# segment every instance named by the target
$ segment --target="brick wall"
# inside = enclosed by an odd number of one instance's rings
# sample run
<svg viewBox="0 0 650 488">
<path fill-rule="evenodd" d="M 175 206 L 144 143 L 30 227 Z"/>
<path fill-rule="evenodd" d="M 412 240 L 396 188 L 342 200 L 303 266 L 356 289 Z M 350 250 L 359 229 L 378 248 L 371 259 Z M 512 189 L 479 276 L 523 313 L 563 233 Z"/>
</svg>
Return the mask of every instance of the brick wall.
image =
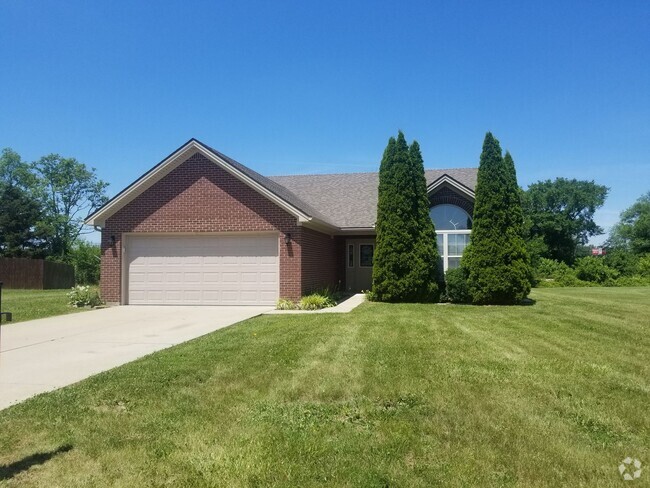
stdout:
<svg viewBox="0 0 650 488">
<path fill-rule="evenodd" d="M 473 201 L 467 198 L 462 196 L 458 193 L 450 188 L 442 185 L 437 191 L 430 196 L 430 204 L 433 206 L 444 204 L 452 204 L 458 206 L 466 211 L 471 217 L 473 214 Z"/>
<path fill-rule="evenodd" d="M 340 237 L 334 237 L 303 227 L 301 231 L 302 267 L 302 289 L 303 295 L 321 288 L 328 287 L 335 289 L 344 289 L 344 247 L 345 239 Z"/>
<path fill-rule="evenodd" d="M 282 236 L 287 233 L 300 237 L 302 228 L 297 226 L 297 219 L 198 153 L 191 157 L 108 219 L 103 230 L 101 246 L 102 252 L 101 287 L 102 297 L 109 302 L 119 302 L 121 298 L 121 260 L 122 234 L 130 232 L 156 233 L 165 232 L 249 232 L 276 231 L 280 233 L 280 296 L 295 299 L 301 295 L 301 238 L 295 239 L 287 247 Z M 115 236 L 115 243 L 111 244 L 111 236 Z"/>
</svg>

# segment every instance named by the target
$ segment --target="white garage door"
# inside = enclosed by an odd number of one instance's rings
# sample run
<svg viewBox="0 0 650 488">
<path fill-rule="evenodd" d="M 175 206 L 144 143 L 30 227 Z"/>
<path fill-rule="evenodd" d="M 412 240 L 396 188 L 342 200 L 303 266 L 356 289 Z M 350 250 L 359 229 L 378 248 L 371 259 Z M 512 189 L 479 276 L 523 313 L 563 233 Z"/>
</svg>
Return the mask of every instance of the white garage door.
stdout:
<svg viewBox="0 0 650 488">
<path fill-rule="evenodd" d="M 129 236 L 126 243 L 128 270 L 128 304 L 211 305 L 274 305 L 278 297 L 279 280 L 278 235 L 229 236 Z"/>
</svg>

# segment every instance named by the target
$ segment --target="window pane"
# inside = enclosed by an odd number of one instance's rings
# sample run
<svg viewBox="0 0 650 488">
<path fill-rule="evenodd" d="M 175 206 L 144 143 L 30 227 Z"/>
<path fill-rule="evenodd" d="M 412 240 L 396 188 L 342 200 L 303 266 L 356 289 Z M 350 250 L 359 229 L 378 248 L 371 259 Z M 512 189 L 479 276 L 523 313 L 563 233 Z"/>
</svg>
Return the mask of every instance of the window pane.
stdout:
<svg viewBox="0 0 650 488">
<path fill-rule="evenodd" d="M 362 244 L 359 246 L 360 258 L 360 266 L 365 267 L 371 267 L 373 264 L 374 246 L 371 244 Z"/>
<path fill-rule="evenodd" d="M 448 255 L 458 256 L 462 255 L 466 247 L 469 242 L 469 234 L 448 234 Z"/>
<path fill-rule="evenodd" d="M 448 260 L 448 269 L 454 269 L 459 267 L 460 263 L 460 257 L 449 257 Z"/>
<path fill-rule="evenodd" d="M 454 234 L 449 234 L 448 237 L 448 255 L 456 255 L 458 254 L 457 249 L 457 239 L 458 235 Z"/>
<path fill-rule="evenodd" d="M 444 236 L 441 234 L 437 234 L 437 241 L 438 253 L 443 256 L 444 250 L 443 244 L 444 240 Z"/>
<path fill-rule="evenodd" d="M 472 228 L 472 218 L 466 211 L 456 205 L 448 204 L 436 205 L 430 209 L 430 216 L 434 223 L 436 230 L 468 230 Z"/>
<path fill-rule="evenodd" d="M 469 242 L 470 235 L 468 234 L 459 234 L 457 243 L 458 247 L 458 255 L 462 255 Z"/>
</svg>

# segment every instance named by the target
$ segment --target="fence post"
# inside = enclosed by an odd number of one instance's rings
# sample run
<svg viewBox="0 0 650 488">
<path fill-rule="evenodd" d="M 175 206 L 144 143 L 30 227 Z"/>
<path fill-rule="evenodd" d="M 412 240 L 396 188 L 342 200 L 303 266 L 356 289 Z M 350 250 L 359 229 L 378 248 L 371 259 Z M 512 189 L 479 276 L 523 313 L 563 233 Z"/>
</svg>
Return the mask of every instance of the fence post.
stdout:
<svg viewBox="0 0 650 488">
<path fill-rule="evenodd" d="M 0 282 L 0 326 L 2 322 L 2 317 L 5 316 L 7 322 L 11 322 L 12 320 L 12 314 L 9 312 L 2 312 L 2 292 L 3 282 Z"/>
</svg>

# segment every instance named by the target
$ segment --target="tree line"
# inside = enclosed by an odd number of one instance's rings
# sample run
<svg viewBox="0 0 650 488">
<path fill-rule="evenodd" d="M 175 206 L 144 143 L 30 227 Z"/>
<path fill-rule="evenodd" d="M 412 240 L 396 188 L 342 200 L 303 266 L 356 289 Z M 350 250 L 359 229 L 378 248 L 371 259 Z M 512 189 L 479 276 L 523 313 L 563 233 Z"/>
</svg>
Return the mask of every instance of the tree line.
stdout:
<svg viewBox="0 0 650 488">
<path fill-rule="evenodd" d="M 18 153 L 6 147 L 0 155 L 0 257 L 15 257 L 42 258 L 71 264 L 75 267 L 77 282 L 82 284 L 95 283 L 99 280 L 99 247 L 84 240 L 83 236 L 93 230 L 84 225 L 84 218 L 107 201 L 106 189 L 108 184 L 97 177 L 96 170 L 73 158 L 66 158 L 56 154 L 49 154 L 33 162 L 24 161 Z"/>
</svg>

